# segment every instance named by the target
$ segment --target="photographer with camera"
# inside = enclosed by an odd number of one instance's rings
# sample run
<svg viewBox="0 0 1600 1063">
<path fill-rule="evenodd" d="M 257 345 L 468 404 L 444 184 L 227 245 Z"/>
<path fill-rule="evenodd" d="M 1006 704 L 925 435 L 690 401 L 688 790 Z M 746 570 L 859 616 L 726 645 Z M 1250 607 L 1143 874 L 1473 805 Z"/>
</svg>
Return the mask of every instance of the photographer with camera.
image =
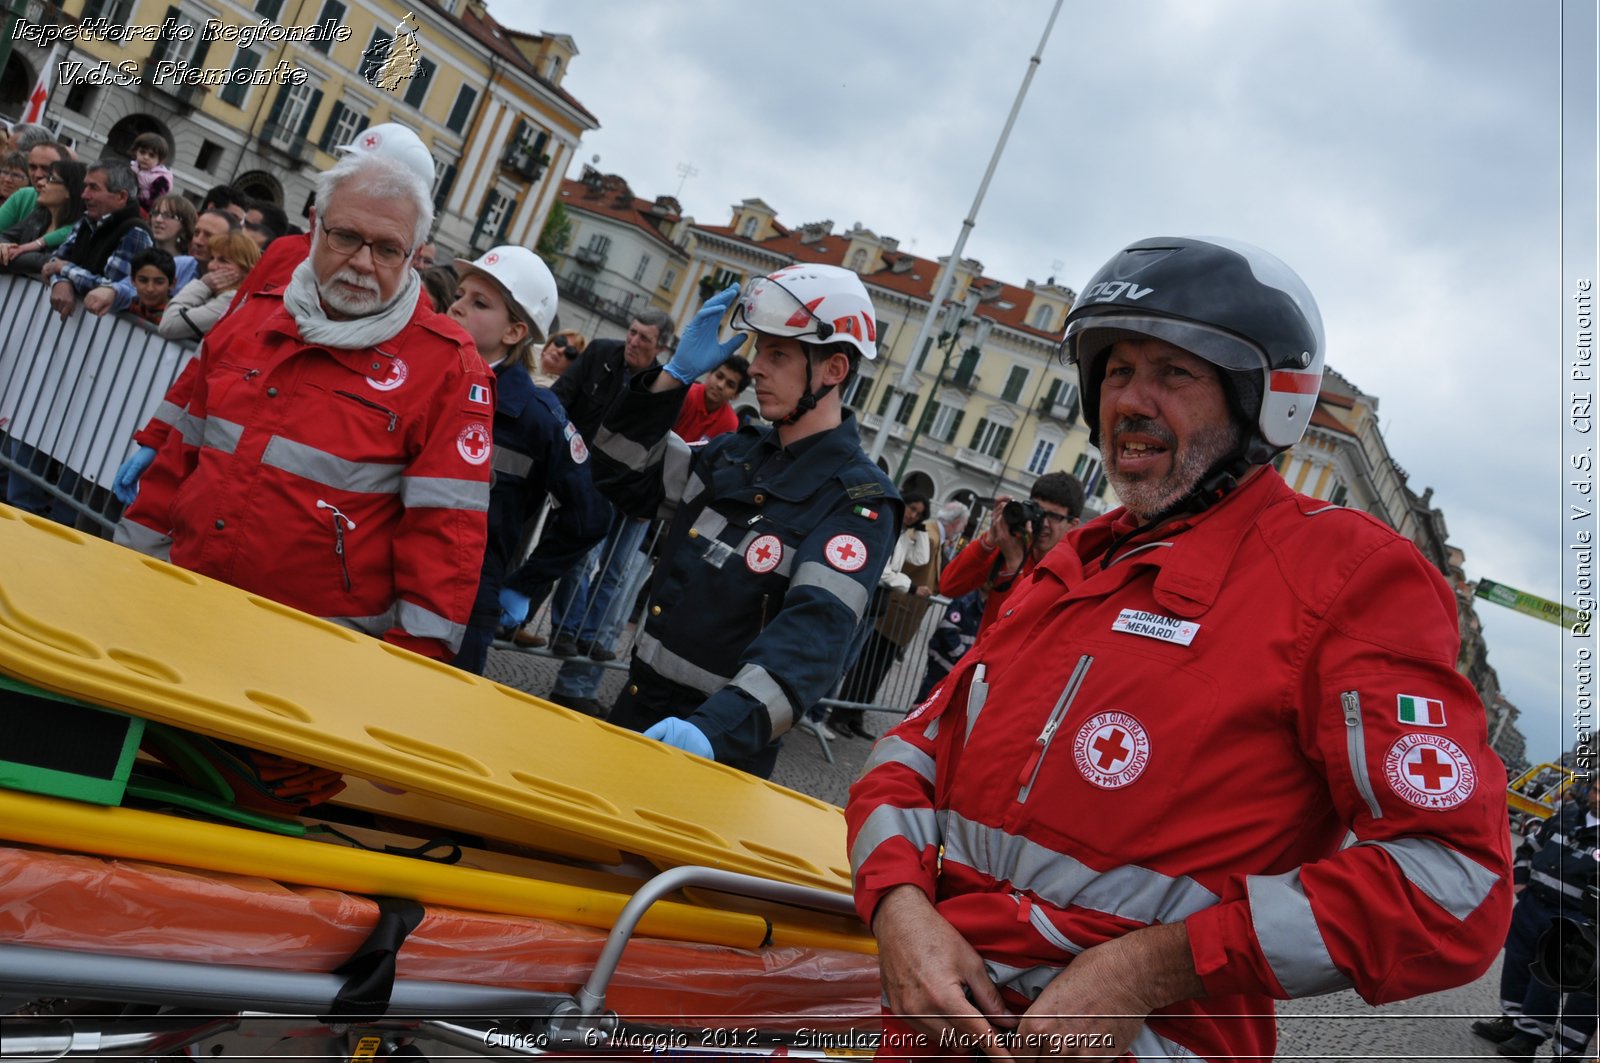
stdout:
<svg viewBox="0 0 1600 1063">
<path fill-rule="evenodd" d="M 1001 614 L 1008 594 L 1080 519 L 1083 505 L 1083 488 L 1077 479 L 1067 472 L 1052 472 L 1037 478 L 1026 501 L 1015 501 L 1006 496 L 999 497 L 989 526 L 946 565 L 939 583 L 939 592 L 948 598 L 958 598 L 982 587 L 988 591 L 980 631 Z"/>
<path fill-rule="evenodd" d="M 1542 937 L 1564 920 L 1593 926 L 1600 917 L 1596 910 L 1596 887 L 1600 874 L 1600 785 L 1591 784 L 1586 794 L 1578 795 L 1528 835 L 1516 851 L 1513 875 L 1517 897 L 1506 939 L 1500 989 L 1502 1017 L 1471 1024 L 1475 1035 L 1497 1043 L 1496 1053 L 1514 1060 L 1532 1060 L 1545 1040 L 1555 1035 L 1555 1058 L 1579 1057 L 1596 1028 L 1596 1000 L 1592 994 L 1571 993 L 1561 1007 L 1562 991 L 1534 975 Z"/>
</svg>

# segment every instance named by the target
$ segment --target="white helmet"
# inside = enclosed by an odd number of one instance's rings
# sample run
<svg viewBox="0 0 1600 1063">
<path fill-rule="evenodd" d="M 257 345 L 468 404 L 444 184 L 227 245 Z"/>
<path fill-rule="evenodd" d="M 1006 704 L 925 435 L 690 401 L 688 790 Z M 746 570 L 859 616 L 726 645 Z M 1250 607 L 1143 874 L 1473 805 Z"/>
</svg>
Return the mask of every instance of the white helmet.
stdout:
<svg viewBox="0 0 1600 1063">
<path fill-rule="evenodd" d="M 390 122 L 371 126 L 361 131 L 348 143 L 337 149 L 341 153 L 367 153 L 396 160 L 419 175 L 431 189 L 435 176 L 434 160 L 428 149 L 413 130 L 396 123 Z"/>
<path fill-rule="evenodd" d="M 736 330 L 798 339 L 810 345 L 846 341 L 868 360 L 876 359 L 876 321 L 873 305 L 858 275 L 849 269 L 828 265 L 806 263 L 793 265 L 751 282 L 742 294 L 729 323 Z"/>
<path fill-rule="evenodd" d="M 545 262 L 532 251 L 522 246 L 502 245 L 491 249 L 474 261 L 457 258 L 454 262 L 458 275 L 463 278 L 470 272 L 479 272 L 495 282 L 509 300 L 529 318 L 533 326 L 532 340 L 537 343 L 545 343 L 557 312 L 558 295 L 555 279 Z"/>
</svg>

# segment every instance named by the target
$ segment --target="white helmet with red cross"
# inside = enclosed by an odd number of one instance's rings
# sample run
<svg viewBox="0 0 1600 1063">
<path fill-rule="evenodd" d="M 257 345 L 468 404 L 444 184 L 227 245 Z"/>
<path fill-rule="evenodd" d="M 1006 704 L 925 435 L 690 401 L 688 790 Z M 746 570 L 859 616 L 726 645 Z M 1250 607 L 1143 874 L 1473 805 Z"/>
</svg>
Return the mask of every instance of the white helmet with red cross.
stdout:
<svg viewBox="0 0 1600 1063">
<path fill-rule="evenodd" d="M 531 338 L 536 344 L 547 341 L 557 311 L 558 299 L 557 284 L 549 268 L 539 256 L 527 248 L 514 245 L 503 245 L 493 248 L 475 260 L 454 259 L 457 275 L 464 277 L 470 272 L 482 273 L 495 283 L 509 299 L 529 320 L 532 326 Z"/>
<path fill-rule="evenodd" d="M 875 360 L 877 325 L 873 305 L 858 275 L 850 270 L 832 265 L 799 263 L 752 281 L 742 294 L 729 323 L 736 330 L 789 338 L 816 345 L 844 342 L 852 345 L 866 360 Z"/>
</svg>

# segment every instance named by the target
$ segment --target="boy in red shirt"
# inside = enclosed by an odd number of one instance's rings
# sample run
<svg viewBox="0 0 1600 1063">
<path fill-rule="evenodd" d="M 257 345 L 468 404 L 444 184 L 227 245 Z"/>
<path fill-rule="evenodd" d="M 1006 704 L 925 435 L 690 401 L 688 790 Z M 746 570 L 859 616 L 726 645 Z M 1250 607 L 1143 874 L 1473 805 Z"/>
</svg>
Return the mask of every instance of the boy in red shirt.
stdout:
<svg viewBox="0 0 1600 1063">
<path fill-rule="evenodd" d="M 703 443 L 721 434 L 735 430 L 738 426 L 738 419 L 731 402 L 743 391 L 748 381 L 748 363 L 742 356 L 734 355 L 689 388 L 673 431 L 690 445 Z"/>
</svg>

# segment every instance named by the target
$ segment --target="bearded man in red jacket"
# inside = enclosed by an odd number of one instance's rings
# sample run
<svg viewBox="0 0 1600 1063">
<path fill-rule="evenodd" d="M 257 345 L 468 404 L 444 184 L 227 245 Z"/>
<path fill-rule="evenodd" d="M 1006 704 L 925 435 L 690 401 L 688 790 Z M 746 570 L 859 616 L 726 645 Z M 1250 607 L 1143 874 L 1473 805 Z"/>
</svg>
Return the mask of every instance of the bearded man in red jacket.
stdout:
<svg viewBox="0 0 1600 1063">
<path fill-rule="evenodd" d="M 1320 316 L 1306 286 L 1282 262 L 1255 248 L 1215 239 L 1156 238 L 1129 245 L 1092 278 L 1068 318 L 1064 351 L 1078 366 L 1086 410 L 1122 507 L 1071 531 L 1012 592 L 1002 613 L 927 701 L 878 743 L 846 809 L 857 907 L 878 938 L 887 1003 L 882 1057 L 984 1054 L 994 1057 L 1272 1058 L 1276 1041 L 1271 1001 L 1352 988 L 1373 1004 L 1440 990 L 1481 976 L 1503 940 L 1512 895 L 1501 765 L 1488 745 L 1483 705 L 1454 666 L 1459 643 L 1454 592 L 1408 541 L 1367 515 L 1293 493 L 1269 462 L 1301 437 L 1316 402 L 1324 358 Z"/>
</svg>

